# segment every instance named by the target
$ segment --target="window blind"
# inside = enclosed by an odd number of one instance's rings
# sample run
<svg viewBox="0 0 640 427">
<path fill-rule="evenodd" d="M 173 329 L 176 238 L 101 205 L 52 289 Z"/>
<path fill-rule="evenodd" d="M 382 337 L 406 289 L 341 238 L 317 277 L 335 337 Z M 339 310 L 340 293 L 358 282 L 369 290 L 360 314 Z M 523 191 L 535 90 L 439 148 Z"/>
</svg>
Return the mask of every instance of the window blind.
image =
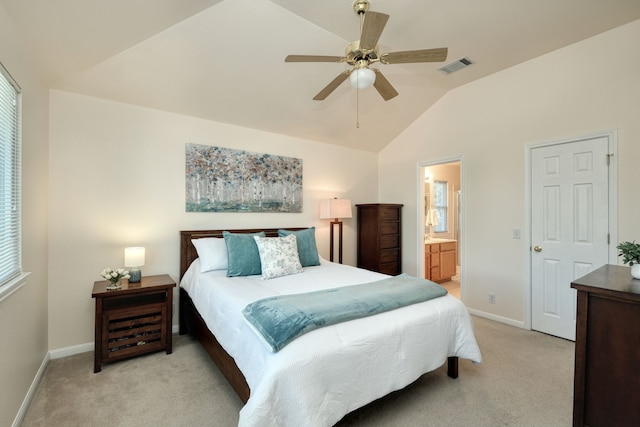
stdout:
<svg viewBox="0 0 640 427">
<path fill-rule="evenodd" d="M 445 181 L 434 181 L 434 208 L 436 212 L 438 219 L 438 223 L 433 230 L 436 232 L 447 232 L 448 228 L 447 221 L 448 197 L 448 183 Z"/>
<path fill-rule="evenodd" d="M 21 188 L 20 109 L 20 89 L 3 66 L 0 63 L 0 287 L 4 285 L 22 273 L 21 258 L 21 202 L 20 198 Z"/>
</svg>

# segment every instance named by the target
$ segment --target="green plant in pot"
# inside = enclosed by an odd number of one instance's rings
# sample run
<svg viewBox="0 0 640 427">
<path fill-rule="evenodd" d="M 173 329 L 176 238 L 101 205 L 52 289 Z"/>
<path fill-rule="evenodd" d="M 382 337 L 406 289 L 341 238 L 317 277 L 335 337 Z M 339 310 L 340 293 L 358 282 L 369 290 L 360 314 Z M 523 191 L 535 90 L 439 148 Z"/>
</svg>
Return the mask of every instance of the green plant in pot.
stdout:
<svg viewBox="0 0 640 427">
<path fill-rule="evenodd" d="M 618 245 L 617 248 L 619 252 L 618 256 L 622 256 L 624 264 L 629 264 L 631 267 L 631 274 L 635 279 L 640 279 L 640 243 L 636 243 L 635 240 L 632 242 L 623 242 Z"/>
</svg>

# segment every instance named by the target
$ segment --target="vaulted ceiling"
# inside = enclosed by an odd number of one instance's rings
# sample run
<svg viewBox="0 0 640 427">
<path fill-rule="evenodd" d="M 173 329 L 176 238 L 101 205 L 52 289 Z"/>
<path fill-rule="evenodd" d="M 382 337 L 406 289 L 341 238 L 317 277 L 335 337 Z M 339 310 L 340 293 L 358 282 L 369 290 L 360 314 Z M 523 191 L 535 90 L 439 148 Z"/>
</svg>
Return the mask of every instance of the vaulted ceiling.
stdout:
<svg viewBox="0 0 640 427">
<path fill-rule="evenodd" d="M 376 65 L 400 94 L 387 102 L 372 88 L 357 92 L 346 81 L 323 101 L 313 101 L 315 95 L 348 66 L 341 63 L 284 63 L 287 54 L 343 55 L 348 44 L 359 38 L 360 22 L 352 8 L 353 0 L 55 0 L 0 0 L 34 61 L 51 88 L 68 91 L 310 140 L 378 152 L 447 92 L 456 87 L 640 18 L 640 0 L 371 0 L 371 10 L 391 15 L 379 43 L 382 52 L 449 47 L 449 57 L 444 63 Z M 475 64 L 447 76 L 436 69 L 466 56 Z M 606 52 L 594 52 L 593 61 L 606 61 Z M 630 41 L 630 48 L 638 48 Z"/>
</svg>

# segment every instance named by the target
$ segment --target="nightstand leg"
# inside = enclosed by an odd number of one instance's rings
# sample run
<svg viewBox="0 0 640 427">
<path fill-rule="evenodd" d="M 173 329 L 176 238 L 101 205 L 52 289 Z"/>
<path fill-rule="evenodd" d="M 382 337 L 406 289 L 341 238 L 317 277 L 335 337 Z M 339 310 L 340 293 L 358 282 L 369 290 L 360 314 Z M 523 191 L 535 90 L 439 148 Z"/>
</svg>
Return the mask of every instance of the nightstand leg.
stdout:
<svg viewBox="0 0 640 427">
<path fill-rule="evenodd" d="M 94 338 L 95 342 L 94 349 L 94 373 L 97 373 L 101 371 L 101 367 L 102 343 L 102 333 L 101 335 L 102 327 L 102 299 L 96 299 L 95 320 L 95 329 Z"/>
<path fill-rule="evenodd" d="M 166 344 L 167 342 L 166 350 L 166 354 L 172 354 L 172 331 L 173 297 L 173 289 L 171 288 L 167 290 L 167 306 L 166 333 Z"/>
</svg>

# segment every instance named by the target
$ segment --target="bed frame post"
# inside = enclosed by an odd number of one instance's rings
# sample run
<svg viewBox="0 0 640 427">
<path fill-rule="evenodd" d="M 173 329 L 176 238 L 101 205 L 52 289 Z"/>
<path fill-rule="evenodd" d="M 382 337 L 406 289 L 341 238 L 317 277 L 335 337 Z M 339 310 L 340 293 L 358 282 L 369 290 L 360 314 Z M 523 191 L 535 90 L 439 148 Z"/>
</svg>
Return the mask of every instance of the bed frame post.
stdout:
<svg viewBox="0 0 640 427">
<path fill-rule="evenodd" d="M 455 357 L 448 357 L 448 362 L 447 375 L 452 378 L 457 380 L 458 376 L 458 357 L 453 356 Z"/>
</svg>

